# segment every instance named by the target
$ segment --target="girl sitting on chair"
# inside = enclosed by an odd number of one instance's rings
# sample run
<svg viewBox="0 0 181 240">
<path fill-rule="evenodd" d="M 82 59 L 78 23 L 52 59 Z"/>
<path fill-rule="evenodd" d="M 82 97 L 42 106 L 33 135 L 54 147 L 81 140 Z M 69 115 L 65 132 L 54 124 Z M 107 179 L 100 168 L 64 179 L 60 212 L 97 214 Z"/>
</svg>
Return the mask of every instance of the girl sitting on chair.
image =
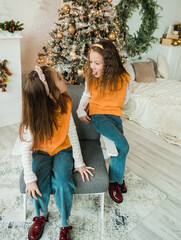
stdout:
<svg viewBox="0 0 181 240">
<path fill-rule="evenodd" d="M 86 177 L 89 182 L 89 174 L 93 176 L 90 170 L 92 167 L 85 166 L 82 157 L 79 143 L 74 122 L 71 113 L 71 99 L 66 92 L 67 88 L 67 84 L 62 75 L 60 75 L 52 68 L 46 66 L 40 67 L 36 66 L 34 70 L 30 73 L 23 83 L 22 96 L 23 96 L 22 113 L 22 120 L 20 126 L 19 132 L 22 143 L 22 160 L 24 171 L 24 178 L 26 185 L 26 192 L 34 207 L 36 215 L 33 220 L 33 223 L 29 231 L 28 236 L 29 240 L 35 240 L 40 239 L 43 233 L 45 223 L 48 221 L 48 204 L 51 192 L 54 191 L 55 201 L 61 216 L 61 227 L 59 240 L 70 240 L 69 231 L 73 227 L 68 225 L 67 221 L 70 215 L 72 204 L 72 199 L 75 188 L 72 173 L 73 167 L 75 167 L 75 171 L 79 171 L 84 182 Z M 74 157 L 75 162 L 72 161 Z"/>
<path fill-rule="evenodd" d="M 109 178 L 110 181 L 109 186 L 109 193 L 111 198 L 117 203 L 121 203 L 123 199 L 122 193 L 128 192 L 123 178 L 124 176 L 126 157 L 130 147 L 123 133 L 123 129 L 121 115 L 121 110 L 123 106 L 127 101 L 129 96 L 129 91 L 128 84 L 130 80 L 130 76 L 125 69 L 122 63 L 122 61 L 116 48 L 110 40 L 103 39 L 92 45 L 90 51 L 87 62 L 85 66 L 85 81 L 86 79 L 85 89 L 78 108 L 77 113 L 80 120 L 87 124 L 92 124 L 96 131 L 114 142 L 118 151 L 118 157 L 110 157 Z"/>
</svg>

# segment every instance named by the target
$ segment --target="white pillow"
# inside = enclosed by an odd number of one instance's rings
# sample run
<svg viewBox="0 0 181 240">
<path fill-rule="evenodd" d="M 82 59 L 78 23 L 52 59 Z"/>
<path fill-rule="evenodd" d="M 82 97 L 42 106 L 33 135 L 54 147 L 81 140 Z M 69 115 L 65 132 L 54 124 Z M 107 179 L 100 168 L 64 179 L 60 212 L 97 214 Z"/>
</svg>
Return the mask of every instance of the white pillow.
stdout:
<svg viewBox="0 0 181 240">
<path fill-rule="evenodd" d="M 130 80 L 133 81 L 135 80 L 135 74 L 134 69 L 131 63 L 127 61 L 124 65 L 124 66 L 126 70 L 129 74 L 131 78 Z"/>
<path fill-rule="evenodd" d="M 157 67 L 159 74 L 160 72 L 161 77 L 165 78 L 163 79 L 168 79 L 169 77 L 169 67 L 167 62 L 165 58 L 160 54 L 158 54 L 157 59 Z"/>
</svg>

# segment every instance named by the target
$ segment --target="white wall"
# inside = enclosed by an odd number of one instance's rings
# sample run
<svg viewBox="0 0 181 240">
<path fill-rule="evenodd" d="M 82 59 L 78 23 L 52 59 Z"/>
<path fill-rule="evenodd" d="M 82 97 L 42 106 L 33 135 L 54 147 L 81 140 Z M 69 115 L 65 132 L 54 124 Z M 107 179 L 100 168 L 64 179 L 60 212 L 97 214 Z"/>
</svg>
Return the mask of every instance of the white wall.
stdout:
<svg viewBox="0 0 181 240">
<path fill-rule="evenodd" d="M 14 19 L 24 23 L 24 28 L 25 28 L 22 32 L 23 39 L 21 41 L 21 52 L 22 70 L 23 76 L 29 72 L 33 68 L 36 63 L 37 55 L 38 52 L 42 51 L 42 47 L 46 44 L 47 40 L 50 39 L 49 34 L 51 27 L 53 27 L 54 23 L 57 19 L 58 14 L 57 10 L 60 8 L 61 0 L 0 0 L 0 22 L 2 21 Z M 155 31 L 155 36 L 160 38 L 165 30 L 166 26 L 172 25 L 178 21 L 181 21 L 181 0 L 158 0 L 158 3 L 164 8 L 161 12 L 162 17 L 159 21 L 159 29 Z M 135 32 L 139 27 L 140 22 L 140 18 L 137 11 L 132 17 L 129 21 L 130 29 L 130 33 Z M 113 4 L 117 4 L 120 0 L 113 0 Z"/>
<path fill-rule="evenodd" d="M 181 0 L 157 0 L 158 3 L 163 9 L 159 11 L 161 17 L 159 20 L 159 27 L 155 32 L 154 36 L 158 38 L 161 38 L 163 34 L 168 27 L 169 26 L 174 24 L 180 21 L 181 23 Z M 128 20 L 128 24 L 130 28 L 130 34 L 132 34 L 136 32 L 136 30 L 138 30 L 141 23 L 141 21 L 138 10 L 135 10 L 135 12 L 132 16 L 131 19 Z M 113 4 L 115 5 L 119 3 L 121 1 L 119 0 L 113 0 Z"/>
<path fill-rule="evenodd" d="M 53 27 L 54 23 L 57 19 L 58 13 L 58 8 L 60 8 L 61 0 L 4 0 L 0 0 L 0 10 L 4 10 L 7 12 L 2 16 L 0 13 L 0 21 L 11 20 L 19 21 L 24 24 L 24 29 L 22 33 L 23 38 L 21 40 L 21 54 L 22 72 L 23 76 L 29 72 L 33 69 L 36 63 L 37 57 L 38 52 L 43 52 L 42 48 L 50 38 L 49 34 L 51 27 Z"/>
</svg>

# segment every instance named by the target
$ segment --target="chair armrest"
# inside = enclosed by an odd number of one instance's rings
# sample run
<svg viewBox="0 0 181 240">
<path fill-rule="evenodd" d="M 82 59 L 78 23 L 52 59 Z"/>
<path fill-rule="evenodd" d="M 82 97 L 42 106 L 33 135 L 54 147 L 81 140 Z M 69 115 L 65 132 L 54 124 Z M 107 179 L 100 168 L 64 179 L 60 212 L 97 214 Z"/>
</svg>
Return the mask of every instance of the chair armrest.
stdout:
<svg viewBox="0 0 181 240">
<path fill-rule="evenodd" d="M 116 147 L 113 141 L 104 136 L 101 135 L 105 145 L 107 152 L 109 156 L 117 156 L 118 154 L 118 152 Z"/>
</svg>

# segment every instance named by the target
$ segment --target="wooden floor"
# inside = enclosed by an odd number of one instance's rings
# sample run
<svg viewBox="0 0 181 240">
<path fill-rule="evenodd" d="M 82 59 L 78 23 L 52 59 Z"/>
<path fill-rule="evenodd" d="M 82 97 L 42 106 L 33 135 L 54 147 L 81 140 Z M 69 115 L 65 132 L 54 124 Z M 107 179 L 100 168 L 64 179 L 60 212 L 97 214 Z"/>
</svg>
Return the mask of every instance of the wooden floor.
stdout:
<svg viewBox="0 0 181 240">
<path fill-rule="evenodd" d="M 133 122 L 127 120 L 123 120 L 124 132 L 130 146 L 130 150 L 127 159 L 127 167 L 137 174 L 139 176 L 161 191 L 162 191 L 167 195 L 167 199 L 155 210 L 135 229 L 124 239 L 127 240 L 181 240 L 181 148 L 168 143 L 159 136 L 145 129 Z M 0 128 L 0 155 L 3 156 L 4 146 L 11 145 L 16 139 L 18 131 L 18 125 L 13 125 L 4 128 Z"/>
<path fill-rule="evenodd" d="M 154 133 L 143 128 L 132 121 L 125 120 L 123 121 L 124 127 L 124 132 L 130 146 L 130 150 L 127 159 L 127 167 L 155 187 L 167 195 L 167 199 L 153 212 L 135 229 L 124 239 L 127 240 L 181 240 L 181 148 L 168 143 L 159 136 Z"/>
</svg>

